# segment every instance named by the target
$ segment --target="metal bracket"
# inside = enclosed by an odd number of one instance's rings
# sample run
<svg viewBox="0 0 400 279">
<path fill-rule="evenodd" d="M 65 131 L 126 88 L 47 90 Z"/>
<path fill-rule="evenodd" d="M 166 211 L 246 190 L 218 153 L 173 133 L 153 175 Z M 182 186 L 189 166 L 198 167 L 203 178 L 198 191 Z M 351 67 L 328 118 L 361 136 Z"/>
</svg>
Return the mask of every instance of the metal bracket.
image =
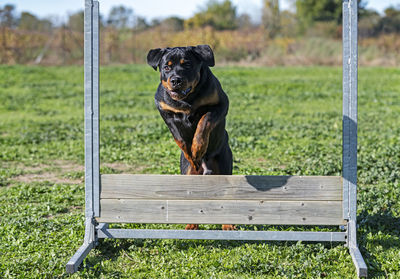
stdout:
<svg viewBox="0 0 400 279">
<path fill-rule="evenodd" d="M 67 273 L 72 273 L 76 272 L 79 266 L 83 261 L 90 251 L 94 248 L 97 241 L 97 237 L 94 218 L 87 217 L 85 223 L 85 233 L 84 242 L 67 264 L 66 269 Z"/>
</svg>

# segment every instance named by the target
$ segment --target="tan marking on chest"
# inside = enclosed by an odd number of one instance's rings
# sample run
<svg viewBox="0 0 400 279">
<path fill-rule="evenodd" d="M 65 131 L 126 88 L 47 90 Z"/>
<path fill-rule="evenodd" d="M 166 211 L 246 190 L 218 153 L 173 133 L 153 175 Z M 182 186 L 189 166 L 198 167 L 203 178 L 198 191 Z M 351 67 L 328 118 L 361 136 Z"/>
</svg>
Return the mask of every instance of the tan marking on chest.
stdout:
<svg viewBox="0 0 400 279">
<path fill-rule="evenodd" d="M 159 102 L 160 108 L 165 111 L 169 111 L 174 113 L 178 113 L 189 114 L 190 112 L 190 110 L 189 109 L 185 109 L 175 108 L 169 105 L 164 102 Z"/>
<path fill-rule="evenodd" d="M 211 105 L 215 105 L 219 103 L 219 98 L 218 91 L 216 90 L 214 90 L 213 93 L 203 98 L 202 98 L 196 102 L 195 107 L 196 109 L 203 106 Z"/>
</svg>

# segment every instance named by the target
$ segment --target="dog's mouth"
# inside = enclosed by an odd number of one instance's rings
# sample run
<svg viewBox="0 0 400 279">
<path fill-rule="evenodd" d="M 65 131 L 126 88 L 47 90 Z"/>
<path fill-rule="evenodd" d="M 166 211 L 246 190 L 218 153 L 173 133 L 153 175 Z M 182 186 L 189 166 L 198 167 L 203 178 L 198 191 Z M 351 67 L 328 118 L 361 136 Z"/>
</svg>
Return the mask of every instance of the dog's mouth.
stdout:
<svg viewBox="0 0 400 279">
<path fill-rule="evenodd" d="M 193 87 L 191 86 L 183 90 L 178 89 L 168 90 L 168 91 L 170 95 L 173 99 L 182 99 L 189 95 L 189 94 L 192 90 Z"/>
</svg>

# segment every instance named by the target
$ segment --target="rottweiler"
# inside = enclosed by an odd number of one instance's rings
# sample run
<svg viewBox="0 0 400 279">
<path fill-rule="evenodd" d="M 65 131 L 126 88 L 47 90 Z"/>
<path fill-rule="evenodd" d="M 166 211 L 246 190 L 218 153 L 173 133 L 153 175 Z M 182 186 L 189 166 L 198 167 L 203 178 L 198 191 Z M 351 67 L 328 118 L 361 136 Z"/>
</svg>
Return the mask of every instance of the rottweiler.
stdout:
<svg viewBox="0 0 400 279">
<path fill-rule="evenodd" d="M 160 114 L 173 136 L 175 141 L 181 150 L 180 165 L 181 174 L 188 175 L 232 175 L 232 153 L 228 141 L 228 134 L 225 129 L 226 117 L 229 105 L 229 101 L 218 80 L 213 74 L 209 67 L 215 66 L 214 55 L 210 46 L 206 45 L 195 46 L 151 49 L 147 56 L 147 63 L 156 70 L 160 71 L 160 82 L 155 95 L 155 102 Z M 234 230 L 234 225 L 222 225 L 223 230 Z M 188 224 L 185 229 L 198 229 L 198 225 Z"/>
</svg>

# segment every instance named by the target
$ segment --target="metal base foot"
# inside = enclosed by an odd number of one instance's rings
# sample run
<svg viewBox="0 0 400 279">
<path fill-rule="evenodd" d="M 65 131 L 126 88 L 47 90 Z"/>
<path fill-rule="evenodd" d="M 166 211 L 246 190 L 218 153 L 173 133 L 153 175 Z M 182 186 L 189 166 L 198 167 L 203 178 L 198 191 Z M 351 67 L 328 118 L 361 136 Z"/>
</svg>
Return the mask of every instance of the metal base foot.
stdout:
<svg viewBox="0 0 400 279">
<path fill-rule="evenodd" d="M 83 259 L 87 256 L 90 251 L 90 250 L 94 248 L 94 244 L 92 243 L 88 244 L 83 244 L 77 251 L 74 255 L 69 261 L 66 266 L 66 271 L 71 274 L 77 271 L 79 266 L 83 261 Z"/>
<path fill-rule="evenodd" d="M 367 267 L 365 262 L 362 256 L 358 247 L 350 247 L 349 250 L 350 250 L 350 254 L 352 258 L 354 264 L 356 268 L 358 277 L 367 277 Z"/>
</svg>

